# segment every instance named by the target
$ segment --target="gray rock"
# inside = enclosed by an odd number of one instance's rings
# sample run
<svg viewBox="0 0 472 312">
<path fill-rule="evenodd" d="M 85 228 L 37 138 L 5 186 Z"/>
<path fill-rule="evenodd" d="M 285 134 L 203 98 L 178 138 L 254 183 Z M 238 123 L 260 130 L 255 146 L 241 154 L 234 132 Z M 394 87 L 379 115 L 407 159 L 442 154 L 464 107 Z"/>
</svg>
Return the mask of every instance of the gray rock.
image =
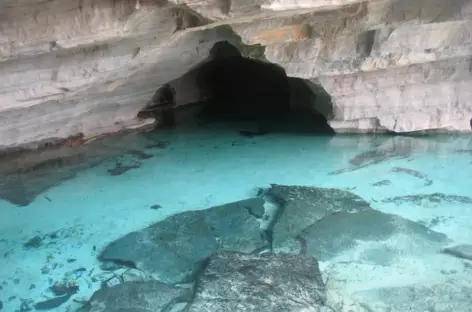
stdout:
<svg viewBox="0 0 472 312">
<path fill-rule="evenodd" d="M 199 281 L 195 298 L 189 310 L 191 312 L 219 312 L 236 311 L 247 312 L 251 311 L 264 312 L 309 311 L 319 311 L 326 299 L 325 289 L 317 261 L 313 257 L 285 254 L 248 255 L 240 253 L 224 252 L 218 252 L 212 259 Z"/>
<path fill-rule="evenodd" d="M 204 260 L 208 258 L 217 247 L 217 242 L 205 221 L 202 213 L 191 211 L 173 215 L 162 221 L 140 231 L 130 233 L 108 245 L 100 255 L 100 260 L 109 260 L 127 263 L 151 274 L 159 280 L 170 283 L 186 282 L 192 280 L 194 275 L 200 268 Z"/>
<path fill-rule="evenodd" d="M 213 235 L 219 239 L 219 247 L 225 250 L 232 251 L 236 251 L 249 253 L 263 246 L 264 242 L 262 241 L 259 228 L 260 226 L 256 218 L 251 211 L 256 211 L 263 207 L 264 200 L 260 198 L 252 198 L 211 208 L 203 211 L 204 218 L 206 223 L 209 227 Z"/>
<path fill-rule="evenodd" d="M 372 209 L 368 209 L 356 213 L 342 212 L 329 215 L 303 231 L 300 236 L 306 244 L 306 250 L 308 254 L 315 256 L 322 261 L 332 258 L 356 246 L 358 241 L 373 242 L 372 247 L 360 256 L 375 263 L 384 264 L 399 253 L 424 252 L 428 250 L 432 252 L 440 248 L 449 241 L 446 235 L 435 232 L 422 225 L 395 215 L 383 213 Z M 402 236 L 407 238 L 406 245 L 399 246 L 383 243 L 394 236 Z"/>
<path fill-rule="evenodd" d="M 182 311 L 182 309 L 178 310 L 173 309 L 179 307 L 184 303 L 184 307 L 191 301 L 194 293 L 193 287 L 178 287 L 154 281 L 147 281 L 145 282 L 128 282 L 110 287 L 106 287 L 99 290 L 94 293 L 87 304 L 83 307 L 77 310 L 77 312 L 153 312 Z"/>
<path fill-rule="evenodd" d="M 443 312 L 462 312 L 469 311 L 472 304 L 472 288 L 455 281 L 450 281 L 439 284 L 423 284 L 399 287 L 379 288 L 358 292 L 355 297 L 360 301 L 364 302 L 364 306 L 369 306 L 369 311 L 382 312 L 404 312 L 408 311 Z"/>
<path fill-rule="evenodd" d="M 383 203 L 393 203 L 399 205 L 407 203 L 411 203 L 419 206 L 423 206 L 427 203 L 429 205 L 438 205 L 442 203 L 467 204 L 472 204 L 472 198 L 470 197 L 458 195 L 438 193 L 433 193 L 429 194 L 417 194 L 402 196 L 393 197 L 382 200 Z"/>
<path fill-rule="evenodd" d="M 395 158 L 406 158 L 410 156 L 412 151 L 411 147 L 405 146 L 407 147 L 398 147 L 390 148 L 392 147 L 384 148 L 380 147 L 379 149 L 369 151 L 358 154 L 353 158 L 349 162 L 350 166 L 347 168 L 341 169 L 330 173 L 331 175 L 335 175 L 347 172 L 351 172 L 376 164 Z"/>
<path fill-rule="evenodd" d="M 100 255 L 100 260 L 115 261 L 128 264 L 151 274 L 154 278 L 167 283 L 179 283 L 192 281 L 196 273 L 200 270 L 202 265 L 219 246 L 224 249 L 245 252 L 250 252 L 262 246 L 263 242 L 260 236 L 259 223 L 249 212 L 245 207 L 263 203 L 262 199 L 250 199 L 199 211 L 190 211 L 173 215 L 142 230 L 131 233 L 109 244 Z"/>
<path fill-rule="evenodd" d="M 457 257 L 465 259 L 472 260 L 472 245 L 470 244 L 461 244 L 449 247 L 443 249 L 443 253 L 449 254 Z"/>
<path fill-rule="evenodd" d="M 279 204 L 283 211 L 274 227 L 273 242 L 273 246 L 276 248 L 285 244 L 287 240 L 296 236 L 308 227 L 330 214 L 342 211 L 351 212 L 371 210 L 370 204 L 358 196 L 351 192 L 339 189 L 331 188 L 322 188 L 306 186 L 292 186 L 272 184 L 266 194 Z"/>
</svg>

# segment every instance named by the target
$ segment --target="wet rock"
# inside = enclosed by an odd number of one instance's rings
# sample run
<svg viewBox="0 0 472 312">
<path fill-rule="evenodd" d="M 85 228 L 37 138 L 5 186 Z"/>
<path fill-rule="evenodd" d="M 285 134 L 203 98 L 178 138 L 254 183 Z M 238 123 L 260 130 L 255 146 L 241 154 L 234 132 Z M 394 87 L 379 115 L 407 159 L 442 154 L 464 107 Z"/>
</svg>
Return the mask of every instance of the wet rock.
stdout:
<svg viewBox="0 0 472 312">
<path fill-rule="evenodd" d="M 116 163 L 115 168 L 111 169 L 108 169 L 107 172 L 112 176 L 116 176 L 121 175 L 130 170 L 140 168 L 140 164 L 126 165 L 124 165 L 120 163 Z"/>
<path fill-rule="evenodd" d="M 258 219 L 262 218 L 264 214 L 265 208 L 264 210 L 264 205 L 265 201 L 261 198 L 254 198 L 252 199 L 244 202 L 244 203 L 243 207 L 252 215 Z M 260 195 L 259 191 L 257 196 L 261 196 Z"/>
<path fill-rule="evenodd" d="M 465 259 L 472 260 L 472 245 L 470 244 L 461 244 L 449 247 L 443 249 L 442 252 L 448 254 L 461 258 Z"/>
<path fill-rule="evenodd" d="M 35 303 L 33 307 L 37 310 L 52 310 L 59 307 L 60 306 L 67 302 L 75 293 L 76 292 L 72 293 L 68 293 L 62 296 L 57 297 L 43 301 Z"/>
<path fill-rule="evenodd" d="M 277 222 L 274 226 L 273 241 L 274 248 L 282 246 L 286 240 L 290 239 L 298 235 L 305 229 L 330 214 L 341 211 L 352 212 L 363 211 L 371 208 L 369 203 L 353 193 L 345 190 L 330 188 L 321 188 L 306 186 L 292 186 L 272 184 L 270 189 L 266 191 L 266 196 L 277 202 L 282 212 Z"/>
<path fill-rule="evenodd" d="M 15 205 L 22 206 L 26 206 L 34 200 L 41 194 L 63 181 L 73 178 L 80 171 L 91 167 L 99 163 L 103 159 L 89 158 L 83 152 L 79 154 L 59 157 L 52 157 L 48 159 L 25 164 L 21 164 L 22 159 L 18 160 L 2 159 L 5 163 L 0 169 L 0 198 L 4 199 Z"/>
<path fill-rule="evenodd" d="M 354 213 L 344 211 L 328 215 L 321 220 L 304 230 L 300 235 L 306 245 L 306 252 L 322 261 L 328 260 L 356 247 L 361 242 L 369 246 L 360 256 L 360 260 L 364 260 L 379 264 L 385 264 L 402 253 L 412 254 L 417 253 L 422 254 L 427 251 L 434 252 L 449 242 L 446 235 L 431 230 L 422 225 L 392 214 L 387 214 L 371 209 L 367 209 Z"/>
<path fill-rule="evenodd" d="M 263 129 L 256 129 L 258 130 L 251 131 L 247 130 L 243 130 L 239 131 L 239 134 L 244 137 L 248 137 L 251 138 L 256 136 L 260 136 L 267 135 L 269 132 Z"/>
<path fill-rule="evenodd" d="M 155 143 L 153 143 L 145 145 L 145 148 L 150 149 L 156 148 L 161 149 L 165 149 L 170 145 L 170 141 L 162 140 L 160 140 Z"/>
<path fill-rule="evenodd" d="M 264 203 L 263 199 L 257 198 L 244 200 L 215 207 L 202 211 L 205 221 L 208 225 L 213 235 L 218 238 L 219 248 L 230 251 L 236 251 L 250 253 L 264 245 L 260 235 L 259 222 L 249 211 L 259 209 L 255 207 L 262 207 Z"/>
<path fill-rule="evenodd" d="M 433 181 L 429 179 L 428 179 L 426 175 L 418 171 L 411 169 L 399 167 L 393 167 L 391 170 L 391 172 L 402 173 L 412 176 L 416 178 L 424 180 L 425 186 L 427 186 L 432 185 Z"/>
<path fill-rule="evenodd" d="M 367 290 L 356 293 L 355 298 L 364 303 L 363 305 L 369 307 L 368 311 L 383 312 L 394 312 L 417 311 L 434 312 L 469 311 L 472 303 L 472 286 L 463 284 L 458 281 L 451 281 L 438 284 L 421 284 L 408 286 L 381 288 Z"/>
<path fill-rule="evenodd" d="M 56 283 L 50 287 L 50 290 L 57 296 L 62 296 L 66 294 L 72 293 L 76 293 L 77 292 L 79 288 L 77 285 L 65 282 L 58 282 Z"/>
<path fill-rule="evenodd" d="M 42 244 L 43 239 L 39 236 L 35 236 L 27 241 L 23 246 L 27 248 L 37 248 L 41 246 Z"/>
<path fill-rule="evenodd" d="M 350 167 L 338 170 L 330 173 L 332 175 L 334 175 L 357 170 L 395 158 L 406 158 L 410 156 L 412 152 L 412 148 L 407 146 L 397 146 L 395 147 L 385 147 L 374 150 L 369 151 L 358 154 L 353 158 L 349 161 Z"/>
<path fill-rule="evenodd" d="M 21 305 L 20 303 L 19 311 L 22 312 L 28 312 L 34 310 L 31 307 L 31 300 L 22 300 Z"/>
<path fill-rule="evenodd" d="M 178 283 L 193 279 L 194 275 L 200 268 L 204 260 L 208 258 L 217 247 L 217 242 L 205 220 L 202 213 L 193 211 L 173 215 L 162 221 L 140 231 L 133 232 L 113 242 L 107 246 L 100 256 L 100 260 L 110 260 L 125 264 L 129 264 L 152 274 L 159 280 L 170 283 Z"/>
<path fill-rule="evenodd" d="M 471 197 L 456 195 L 451 195 L 440 193 L 434 193 L 430 194 L 418 194 L 402 196 L 387 198 L 381 201 L 384 203 L 394 203 L 398 205 L 408 203 L 412 203 L 419 206 L 431 205 L 435 205 L 443 203 L 451 203 L 468 204 L 472 204 L 472 199 Z"/>
<path fill-rule="evenodd" d="M 252 311 L 263 312 L 308 311 L 320 311 L 326 299 L 325 290 L 318 264 L 315 258 L 296 255 L 284 254 L 249 255 L 240 253 L 224 252 L 218 252 L 212 258 L 208 266 L 200 278 L 194 300 L 189 309 L 190 312 L 216 312 L 237 311 L 248 312 Z"/>
<path fill-rule="evenodd" d="M 132 155 L 139 159 L 143 160 L 148 159 L 153 157 L 153 155 L 147 154 L 141 151 L 137 150 L 132 150 L 128 152 L 128 154 Z"/>
<path fill-rule="evenodd" d="M 77 310 L 77 312 L 113 312 L 117 311 L 136 312 L 152 312 L 183 311 L 173 308 L 181 306 L 183 309 L 191 301 L 194 291 L 192 287 L 178 287 L 154 281 L 147 281 L 145 282 L 128 282 L 107 288 L 103 288 L 95 292 L 85 306 Z"/>
<path fill-rule="evenodd" d="M 262 203 L 260 199 L 249 199 L 199 211 L 189 211 L 173 215 L 140 231 L 133 232 L 113 242 L 104 249 L 100 256 L 101 260 L 118 262 L 122 264 L 127 264 L 149 273 L 157 279 L 169 283 L 191 282 L 204 263 L 218 247 L 228 250 L 251 252 L 263 245 L 259 229 L 259 224 L 256 218 L 251 215 L 245 207 L 253 205 L 258 202 Z"/>
<path fill-rule="evenodd" d="M 376 182 L 372 184 L 372 186 L 376 186 L 376 187 L 380 186 L 384 186 L 391 185 L 391 181 L 389 180 L 382 180 L 377 182 Z"/>
</svg>

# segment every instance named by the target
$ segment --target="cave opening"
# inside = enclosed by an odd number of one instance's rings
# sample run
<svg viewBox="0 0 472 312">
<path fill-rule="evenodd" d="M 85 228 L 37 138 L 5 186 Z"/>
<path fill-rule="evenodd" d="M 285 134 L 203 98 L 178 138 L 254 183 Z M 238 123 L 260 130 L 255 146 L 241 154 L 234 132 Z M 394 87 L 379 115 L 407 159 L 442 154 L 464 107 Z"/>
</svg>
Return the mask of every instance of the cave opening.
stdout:
<svg viewBox="0 0 472 312">
<path fill-rule="evenodd" d="M 248 136 L 261 135 L 273 132 L 293 132 L 307 134 L 334 134 L 334 130 L 329 126 L 327 119 L 332 113 L 332 104 L 329 96 L 319 85 L 304 79 L 288 77 L 284 69 L 278 65 L 265 61 L 244 57 L 237 48 L 226 41 L 220 41 L 213 46 L 207 59 L 179 79 L 170 82 L 159 88 L 143 110 L 137 115 L 144 118 L 151 116 L 157 119 L 159 127 L 174 127 L 184 124 L 188 119 L 178 117 L 185 107 L 198 107 L 193 111 L 191 119 L 199 125 L 219 124 L 234 125 L 247 130 L 240 130 L 240 134 Z M 181 93 L 194 94 L 193 98 L 187 97 Z"/>
</svg>

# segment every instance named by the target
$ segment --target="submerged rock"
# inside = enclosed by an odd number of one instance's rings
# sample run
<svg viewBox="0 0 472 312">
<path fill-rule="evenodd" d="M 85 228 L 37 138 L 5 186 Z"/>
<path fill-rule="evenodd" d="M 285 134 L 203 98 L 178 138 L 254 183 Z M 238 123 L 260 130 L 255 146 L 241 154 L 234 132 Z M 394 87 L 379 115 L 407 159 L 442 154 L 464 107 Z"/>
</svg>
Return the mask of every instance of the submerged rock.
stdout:
<svg viewBox="0 0 472 312">
<path fill-rule="evenodd" d="M 414 177 L 420 179 L 424 180 L 425 186 L 429 186 L 432 185 L 433 181 L 429 179 L 428 179 L 427 175 L 424 174 L 416 170 L 411 169 L 407 168 L 397 167 L 393 167 L 391 170 L 391 172 L 399 173 L 403 173 Z"/>
<path fill-rule="evenodd" d="M 306 244 L 306 252 L 317 257 L 321 261 L 327 260 L 340 255 L 344 252 L 354 248 L 363 243 L 369 246 L 360 256 L 361 260 L 365 260 L 380 264 L 386 264 L 396 256 L 402 254 L 423 253 L 427 251 L 434 252 L 448 242 L 447 236 L 433 231 L 420 224 L 395 215 L 383 213 L 372 209 L 354 213 L 342 212 L 329 215 L 303 231 L 300 236 Z"/>
<path fill-rule="evenodd" d="M 263 199 L 254 198 L 211 208 L 200 211 L 189 211 L 173 215 L 142 230 L 130 233 L 108 245 L 99 256 L 101 260 L 125 263 L 149 273 L 159 280 L 169 283 L 191 282 L 204 263 L 218 247 L 227 250 L 246 252 L 251 252 L 263 246 L 263 242 L 260 236 L 259 224 L 256 218 L 250 214 L 247 207 L 263 205 Z"/>
<path fill-rule="evenodd" d="M 326 300 L 325 288 L 317 261 L 314 257 L 285 254 L 272 254 L 258 255 L 224 251 L 216 253 L 212 256 L 203 272 L 199 274 L 196 283 L 178 287 L 156 281 L 126 282 L 110 287 L 105 287 L 95 292 L 88 302 L 76 312 L 115 312 L 119 311 L 134 312 L 177 312 L 181 311 L 196 312 L 223 312 L 232 311 L 251 312 L 320 311 Z"/>
<path fill-rule="evenodd" d="M 189 312 L 225 312 L 230 311 L 253 312 L 320 311 L 326 299 L 325 289 L 316 258 L 296 255 L 282 254 L 249 255 L 240 253 L 226 252 L 219 252 L 212 257 L 208 266 L 200 278 L 193 303 L 190 307 Z"/>
<path fill-rule="evenodd" d="M 140 231 L 133 232 L 113 242 L 104 249 L 100 256 L 100 260 L 110 260 L 128 264 L 151 274 L 161 281 L 172 283 L 184 282 L 193 279 L 194 274 L 199 270 L 204 260 L 208 258 L 217 247 L 217 242 L 210 229 L 206 223 L 201 212 L 186 212 L 171 216 L 166 219 Z"/>
<path fill-rule="evenodd" d="M 298 235 L 306 228 L 312 225 L 326 216 L 336 212 L 344 211 L 355 212 L 371 209 L 370 204 L 358 196 L 351 192 L 344 190 L 332 188 L 322 188 L 306 186 L 293 186 L 272 184 L 270 189 L 267 190 L 266 195 L 279 204 L 279 208 L 283 211 L 274 226 L 273 245 L 276 248 L 282 246 L 286 240 L 290 239 Z"/>
<path fill-rule="evenodd" d="M 453 246 L 445 248 L 444 248 L 442 252 L 448 254 L 461 258 L 469 260 L 472 260 L 472 244 L 461 244 Z"/>
<path fill-rule="evenodd" d="M 120 311 L 133 312 L 161 312 L 174 311 L 172 312 L 182 311 L 191 300 L 194 292 L 193 287 L 178 287 L 154 281 L 148 281 L 144 282 L 127 282 L 110 287 L 105 287 L 95 292 L 85 306 L 77 310 L 77 312 L 116 312 Z"/>
<path fill-rule="evenodd" d="M 416 205 L 423 206 L 426 204 L 454 203 L 465 204 L 472 204 L 472 198 L 467 196 L 456 195 L 439 193 L 433 193 L 429 194 L 417 194 L 402 196 L 393 197 L 382 200 L 383 203 L 394 203 L 398 205 L 406 203 L 412 203 Z"/>
<path fill-rule="evenodd" d="M 406 286 L 370 289 L 356 293 L 355 298 L 365 304 L 362 305 L 368 307 L 367 311 L 384 312 L 427 311 L 435 312 L 469 311 L 472 304 L 472 287 L 457 281 L 447 281 L 447 282 L 435 284 L 422 284 Z"/>
<path fill-rule="evenodd" d="M 349 161 L 350 167 L 338 170 L 330 173 L 331 175 L 335 175 L 360 169 L 389 160 L 395 158 L 406 158 L 410 156 L 412 152 L 412 148 L 408 146 L 390 146 L 388 147 L 382 147 L 378 149 L 360 153 L 358 154 Z"/>
<path fill-rule="evenodd" d="M 362 244 L 365 246 L 359 256 L 363 260 L 371 261 L 380 264 L 386 264 L 398 255 L 406 253 L 422 253 L 428 251 L 435 252 L 449 241 L 446 235 L 432 231 L 423 225 L 392 214 L 388 214 L 372 209 L 369 203 L 351 192 L 345 190 L 304 186 L 294 186 L 272 185 L 266 194 L 279 204 L 281 212 L 273 227 L 273 247 L 278 248 L 286 248 L 293 250 L 294 241 L 298 240 L 299 252 L 310 254 L 323 261 L 333 258 Z"/>
</svg>

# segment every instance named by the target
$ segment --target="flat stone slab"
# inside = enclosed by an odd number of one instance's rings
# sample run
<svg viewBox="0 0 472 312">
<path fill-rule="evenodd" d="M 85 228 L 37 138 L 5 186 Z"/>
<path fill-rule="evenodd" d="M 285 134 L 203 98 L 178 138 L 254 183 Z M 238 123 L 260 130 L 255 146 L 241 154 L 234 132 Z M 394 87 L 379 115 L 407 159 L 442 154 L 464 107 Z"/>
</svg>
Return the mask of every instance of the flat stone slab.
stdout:
<svg viewBox="0 0 472 312">
<path fill-rule="evenodd" d="M 326 300 L 325 288 L 317 261 L 314 257 L 288 254 L 270 254 L 258 255 L 235 252 L 219 251 L 210 258 L 208 264 L 198 276 L 195 284 L 178 286 L 165 284 L 157 281 L 130 281 L 110 287 L 105 287 L 95 292 L 87 303 L 76 312 L 226 312 L 230 311 L 251 312 L 321 311 Z"/>
<path fill-rule="evenodd" d="M 144 282 L 128 282 L 110 287 L 105 287 L 95 292 L 85 306 L 75 312 L 163 312 L 174 311 L 172 312 L 182 311 L 192 300 L 194 293 L 193 287 L 178 287 L 161 283 L 157 281 L 148 281 Z"/>
<path fill-rule="evenodd" d="M 333 188 L 322 188 L 307 186 L 296 186 L 272 184 L 270 188 L 266 191 L 266 196 L 277 202 L 281 210 L 281 214 L 277 222 L 274 227 L 273 244 L 275 248 L 282 246 L 285 241 L 298 235 L 306 228 L 327 216 L 333 213 L 343 211 L 354 212 L 367 210 L 371 210 L 370 204 L 362 198 L 351 192 L 345 190 Z"/>
<path fill-rule="evenodd" d="M 317 260 L 313 257 L 287 254 L 250 255 L 230 252 L 218 252 L 212 259 L 198 282 L 195 298 L 188 312 L 225 312 L 230 311 L 253 312 L 320 311 L 326 299 L 325 290 Z"/>
<path fill-rule="evenodd" d="M 264 194 L 279 205 L 280 213 L 273 227 L 273 244 L 274 248 L 294 250 L 311 255 L 322 261 L 331 259 L 364 244 L 357 254 L 358 259 L 383 265 L 387 264 L 398 255 L 432 252 L 436 252 L 449 242 L 447 236 L 433 231 L 421 224 L 408 220 L 396 215 L 383 213 L 372 208 L 368 202 L 350 191 L 340 189 L 303 186 L 274 185 Z"/>
<path fill-rule="evenodd" d="M 254 198 L 198 211 L 189 211 L 173 215 L 142 230 L 130 233 L 111 243 L 104 249 L 99 258 L 104 261 L 113 261 L 143 270 L 159 280 L 164 282 L 173 284 L 193 281 L 196 273 L 200 270 L 206 259 L 208 259 L 217 248 L 234 251 L 251 252 L 264 246 L 260 233 L 259 222 L 250 212 L 251 207 L 262 206 L 264 202 L 261 198 Z"/>
<path fill-rule="evenodd" d="M 328 260 L 356 247 L 362 243 L 370 243 L 368 248 L 360 255 L 361 259 L 378 264 L 386 264 L 398 255 L 421 253 L 428 251 L 433 253 L 449 242 L 446 235 L 433 231 L 418 223 L 408 220 L 396 215 L 383 213 L 373 209 L 355 213 L 341 212 L 330 215 L 324 218 L 303 231 L 300 236 L 306 244 L 306 253 L 315 256 L 321 261 Z"/>
</svg>

